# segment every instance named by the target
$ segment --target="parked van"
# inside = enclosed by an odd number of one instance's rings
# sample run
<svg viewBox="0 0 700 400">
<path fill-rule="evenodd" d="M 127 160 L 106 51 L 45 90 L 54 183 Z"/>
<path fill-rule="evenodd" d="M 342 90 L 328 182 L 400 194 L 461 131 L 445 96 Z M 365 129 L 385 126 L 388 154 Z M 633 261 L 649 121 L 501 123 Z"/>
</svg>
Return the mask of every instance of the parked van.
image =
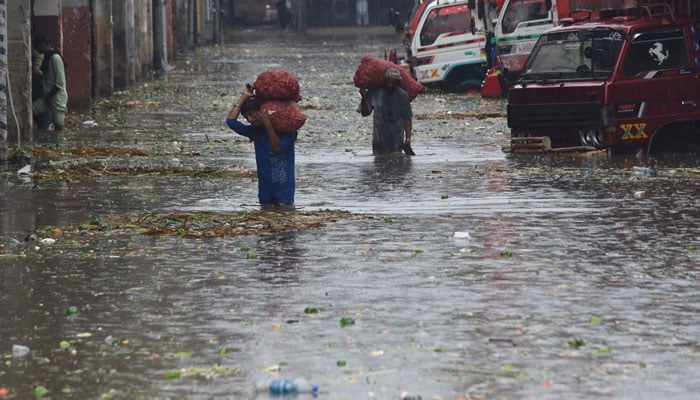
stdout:
<svg viewBox="0 0 700 400">
<path fill-rule="evenodd" d="M 508 92 L 508 125 L 511 129 L 511 143 L 513 151 L 542 151 L 600 150 L 631 153 L 700 152 L 700 29 L 697 3 L 682 1 L 677 8 L 682 15 L 676 14 L 669 4 L 656 0 L 638 0 L 638 7 L 601 10 L 599 19 L 575 22 L 568 21 L 542 35 L 533 50 L 517 83 Z"/>
<path fill-rule="evenodd" d="M 434 0 L 427 5 L 419 21 L 416 31 L 407 47 L 407 53 L 412 72 L 417 81 L 428 86 L 438 86 L 444 90 L 458 92 L 470 89 L 479 89 L 484 79 L 487 64 L 486 51 L 486 27 L 483 18 L 480 18 L 476 0 Z"/>
</svg>

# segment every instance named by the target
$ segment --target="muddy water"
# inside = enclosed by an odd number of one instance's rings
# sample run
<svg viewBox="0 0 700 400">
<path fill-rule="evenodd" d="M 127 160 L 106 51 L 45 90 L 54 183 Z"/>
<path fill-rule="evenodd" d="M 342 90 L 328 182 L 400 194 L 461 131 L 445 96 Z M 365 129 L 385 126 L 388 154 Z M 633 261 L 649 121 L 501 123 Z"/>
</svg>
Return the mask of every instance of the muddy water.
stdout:
<svg viewBox="0 0 700 400">
<path fill-rule="evenodd" d="M 5 174 L 0 195 L 0 391 L 0 398 L 34 398 L 35 389 L 43 385 L 52 399 L 234 399 L 269 398 L 254 391 L 255 383 L 278 378 L 305 378 L 320 386 L 320 399 L 397 399 L 404 391 L 429 399 L 694 399 L 700 391 L 700 327 L 699 179 L 697 158 L 510 156 L 500 150 L 508 141 L 505 118 L 451 118 L 449 112 L 503 112 L 504 101 L 430 91 L 416 98 L 413 148 L 419 155 L 375 158 L 370 151 L 371 121 L 355 114 L 358 96 L 350 81 L 362 54 L 383 55 L 383 49 L 398 45 L 396 37 L 383 31 L 369 33 L 314 31 L 307 37 L 278 39 L 276 31 L 235 31 L 225 48 L 207 48 L 181 58 L 169 76 L 115 96 L 90 115 L 74 116 L 72 129 L 63 137 L 39 137 L 37 146 L 59 150 L 83 146 L 142 149 L 153 156 L 66 157 L 50 161 L 61 166 L 89 161 L 108 168 L 254 171 L 252 147 L 223 127 L 223 119 L 241 87 L 267 68 L 291 68 L 301 81 L 304 108 L 309 117 L 297 144 L 297 205 L 304 210 L 336 209 L 350 211 L 356 216 L 315 230 L 201 240 L 131 234 L 86 235 L 52 245 L 25 239 L 29 232 L 129 212 L 256 210 L 255 179 L 137 174 L 126 177 L 101 173 L 65 181 L 23 183 Z M 29 346 L 29 357 L 12 358 L 12 345 Z M 632 166 L 653 166 L 652 176 L 634 176 Z M 96 120 L 98 127 L 82 126 L 83 120 Z M 353 318 L 353 325 L 341 326 L 341 318 Z"/>
</svg>

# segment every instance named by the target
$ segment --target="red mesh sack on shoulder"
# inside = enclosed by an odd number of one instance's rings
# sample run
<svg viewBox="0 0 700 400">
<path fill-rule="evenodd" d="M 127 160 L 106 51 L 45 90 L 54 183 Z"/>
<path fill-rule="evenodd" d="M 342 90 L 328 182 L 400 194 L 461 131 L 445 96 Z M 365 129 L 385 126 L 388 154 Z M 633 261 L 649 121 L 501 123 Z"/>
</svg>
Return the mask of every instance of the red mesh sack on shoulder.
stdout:
<svg viewBox="0 0 700 400">
<path fill-rule="evenodd" d="M 278 133 L 294 132 L 301 128 L 304 124 L 307 118 L 299 106 L 295 101 L 287 100 L 269 100 L 263 102 L 261 105 L 261 109 L 268 112 L 273 126 Z"/>
<path fill-rule="evenodd" d="M 283 70 L 271 70 L 262 73 L 259 75 L 253 85 L 256 95 L 263 100 L 287 100 L 298 101 L 301 99 L 299 82 L 291 72 Z"/>
<path fill-rule="evenodd" d="M 372 56 L 367 55 L 362 57 L 361 63 L 355 73 L 353 80 L 355 86 L 359 88 L 376 89 L 381 88 L 384 75 L 388 68 L 395 68 L 400 71 L 402 78 L 401 86 L 407 93 L 412 101 L 424 88 L 424 85 L 418 82 L 414 79 L 400 66 L 388 61 Z"/>
</svg>

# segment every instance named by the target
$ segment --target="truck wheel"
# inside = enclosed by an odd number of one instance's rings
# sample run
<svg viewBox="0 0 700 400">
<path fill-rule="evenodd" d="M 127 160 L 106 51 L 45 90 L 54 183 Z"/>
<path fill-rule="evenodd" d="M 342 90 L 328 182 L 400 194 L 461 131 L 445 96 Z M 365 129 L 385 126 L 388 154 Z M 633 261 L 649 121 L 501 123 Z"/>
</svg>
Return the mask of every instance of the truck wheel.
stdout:
<svg viewBox="0 0 700 400">
<path fill-rule="evenodd" d="M 443 90 L 454 93 L 463 93 L 469 90 L 480 90 L 485 77 L 484 71 L 473 69 L 464 69 L 452 71 L 443 84 Z"/>
<path fill-rule="evenodd" d="M 666 146 L 662 152 L 668 154 L 698 153 L 700 153 L 700 144 L 696 142 L 690 141 L 680 140 L 682 141 L 675 141 Z"/>
<path fill-rule="evenodd" d="M 652 136 L 652 139 L 648 150 L 650 154 L 661 154 L 700 153 L 700 123 L 696 121 L 685 122 L 668 125 Z"/>
</svg>

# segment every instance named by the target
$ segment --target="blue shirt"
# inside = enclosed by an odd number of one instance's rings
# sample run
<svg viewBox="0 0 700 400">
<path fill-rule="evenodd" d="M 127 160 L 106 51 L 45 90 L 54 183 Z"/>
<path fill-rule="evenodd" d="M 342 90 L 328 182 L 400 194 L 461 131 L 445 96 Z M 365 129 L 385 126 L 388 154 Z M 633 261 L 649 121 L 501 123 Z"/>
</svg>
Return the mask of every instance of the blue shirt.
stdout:
<svg viewBox="0 0 700 400">
<path fill-rule="evenodd" d="M 277 205 L 282 204 L 290 205 L 294 204 L 295 178 L 294 144 L 298 132 L 278 134 L 282 145 L 278 152 L 273 151 L 265 128 L 242 123 L 235 119 L 227 119 L 227 125 L 237 133 L 250 139 L 254 142 L 258 179 L 258 194 L 260 205 L 266 205 L 273 204 Z"/>
</svg>

